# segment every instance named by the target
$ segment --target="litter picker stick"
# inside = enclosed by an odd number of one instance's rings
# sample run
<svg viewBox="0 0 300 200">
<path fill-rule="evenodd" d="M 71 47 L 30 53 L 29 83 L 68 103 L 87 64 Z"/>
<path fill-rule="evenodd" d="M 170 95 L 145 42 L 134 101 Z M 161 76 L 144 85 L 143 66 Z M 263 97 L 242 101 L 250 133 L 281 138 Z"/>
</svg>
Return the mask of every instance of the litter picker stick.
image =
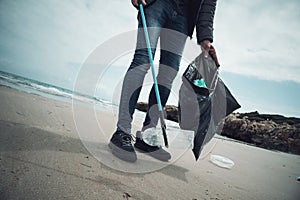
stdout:
<svg viewBox="0 0 300 200">
<path fill-rule="evenodd" d="M 142 4 L 139 0 L 139 7 L 142 20 L 143 27 L 147 46 L 149 59 L 151 68 L 152 75 L 154 83 L 155 92 L 158 106 L 158 110 L 160 114 L 160 119 L 161 125 L 164 141 L 166 147 L 168 147 L 168 141 L 166 131 L 166 125 L 164 119 L 164 115 L 159 92 L 158 85 L 157 81 L 154 67 L 153 60 L 149 38 L 149 34 L 148 34 L 146 21 L 143 6 Z"/>
</svg>

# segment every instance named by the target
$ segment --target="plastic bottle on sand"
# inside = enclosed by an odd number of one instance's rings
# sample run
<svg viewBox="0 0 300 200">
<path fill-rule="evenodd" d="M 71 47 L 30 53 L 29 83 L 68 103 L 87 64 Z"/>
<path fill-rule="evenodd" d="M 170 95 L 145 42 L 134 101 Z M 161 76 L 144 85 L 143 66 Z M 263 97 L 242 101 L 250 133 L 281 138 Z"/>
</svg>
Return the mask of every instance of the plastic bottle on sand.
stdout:
<svg viewBox="0 0 300 200">
<path fill-rule="evenodd" d="M 234 166 L 234 162 L 231 160 L 225 157 L 218 155 L 211 155 L 210 157 L 210 161 L 216 165 L 220 167 L 230 169 Z"/>
</svg>

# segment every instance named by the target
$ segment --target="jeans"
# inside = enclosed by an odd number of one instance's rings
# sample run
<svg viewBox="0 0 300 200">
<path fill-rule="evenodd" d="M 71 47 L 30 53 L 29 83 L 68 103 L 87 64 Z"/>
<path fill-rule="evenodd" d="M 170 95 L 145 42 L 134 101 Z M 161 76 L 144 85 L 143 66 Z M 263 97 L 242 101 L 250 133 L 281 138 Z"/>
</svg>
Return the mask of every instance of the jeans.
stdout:
<svg viewBox="0 0 300 200">
<path fill-rule="evenodd" d="M 171 91 L 172 83 L 176 76 L 178 71 L 188 32 L 188 28 L 187 17 L 184 15 L 179 15 L 171 5 L 168 0 L 159 0 L 144 9 L 147 22 L 150 43 L 153 56 L 154 57 L 158 41 L 160 37 L 160 55 L 159 68 L 157 76 L 158 85 L 162 106 L 165 106 Z M 150 67 L 148 54 L 143 29 L 142 21 L 139 12 L 138 17 L 138 25 L 137 42 L 133 60 L 124 78 L 119 108 L 119 112 L 117 128 L 129 134 L 131 133 L 131 125 L 136 104 L 138 100 L 145 76 Z M 159 116 L 158 109 L 154 87 L 152 86 L 148 101 L 148 111 L 142 127 L 156 126 L 158 122 Z"/>
</svg>

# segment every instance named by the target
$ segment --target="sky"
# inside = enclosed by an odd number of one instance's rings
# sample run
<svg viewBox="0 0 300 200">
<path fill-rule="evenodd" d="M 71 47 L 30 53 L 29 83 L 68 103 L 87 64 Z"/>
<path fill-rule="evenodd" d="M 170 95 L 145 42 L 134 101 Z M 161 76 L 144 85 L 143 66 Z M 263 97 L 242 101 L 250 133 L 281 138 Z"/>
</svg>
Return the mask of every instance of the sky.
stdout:
<svg viewBox="0 0 300 200">
<path fill-rule="evenodd" d="M 111 1 L 93 0 L 0 0 L 0 70 L 16 74 L 65 88 L 72 89 L 84 63 L 98 47 L 137 28 L 137 10 L 131 5 L 130 0 L 117 0 Z M 255 0 L 251 1 L 229 0 L 218 0 L 214 26 L 214 45 L 217 51 L 221 65 L 221 77 L 242 106 L 238 111 L 243 112 L 259 111 L 261 113 L 273 113 L 300 117 L 300 2 L 296 0 Z M 101 65 L 103 69 L 99 77 L 101 83 L 98 87 L 99 91 L 96 95 L 100 98 L 117 102 L 122 80 L 132 58 L 133 51 L 129 51 L 111 61 L 109 67 Z M 147 87 L 141 94 L 141 100 L 147 100 Z M 183 60 L 180 73 L 184 70 L 188 63 Z M 170 96 L 170 104 L 176 104 L 176 98 Z"/>
</svg>

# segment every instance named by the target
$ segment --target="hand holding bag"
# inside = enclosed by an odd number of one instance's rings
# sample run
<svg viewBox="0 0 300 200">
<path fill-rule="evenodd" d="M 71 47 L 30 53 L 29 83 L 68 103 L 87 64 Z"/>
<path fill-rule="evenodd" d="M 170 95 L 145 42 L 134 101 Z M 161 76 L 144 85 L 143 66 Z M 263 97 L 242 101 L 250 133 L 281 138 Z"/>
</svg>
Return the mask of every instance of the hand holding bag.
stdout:
<svg viewBox="0 0 300 200">
<path fill-rule="evenodd" d="M 211 140 L 215 133 L 222 131 L 222 125 L 221 121 L 228 115 L 240 107 L 240 106 L 229 90 L 223 82 L 218 76 L 218 69 L 219 63 L 216 56 L 215 50 L 213 48 L 214 54 L 210 53 L 210 57 L 206 58 L 203 53 L 196 57 L 194 61 L 191 62 L 185 71 L 182 77 L 182 84 L 179 91 L 179 125 L 181 129 L 188 130 L 195 131 L 193 152 L 197 161 L 199 157 L 203 146 Z"/>
</svg>

